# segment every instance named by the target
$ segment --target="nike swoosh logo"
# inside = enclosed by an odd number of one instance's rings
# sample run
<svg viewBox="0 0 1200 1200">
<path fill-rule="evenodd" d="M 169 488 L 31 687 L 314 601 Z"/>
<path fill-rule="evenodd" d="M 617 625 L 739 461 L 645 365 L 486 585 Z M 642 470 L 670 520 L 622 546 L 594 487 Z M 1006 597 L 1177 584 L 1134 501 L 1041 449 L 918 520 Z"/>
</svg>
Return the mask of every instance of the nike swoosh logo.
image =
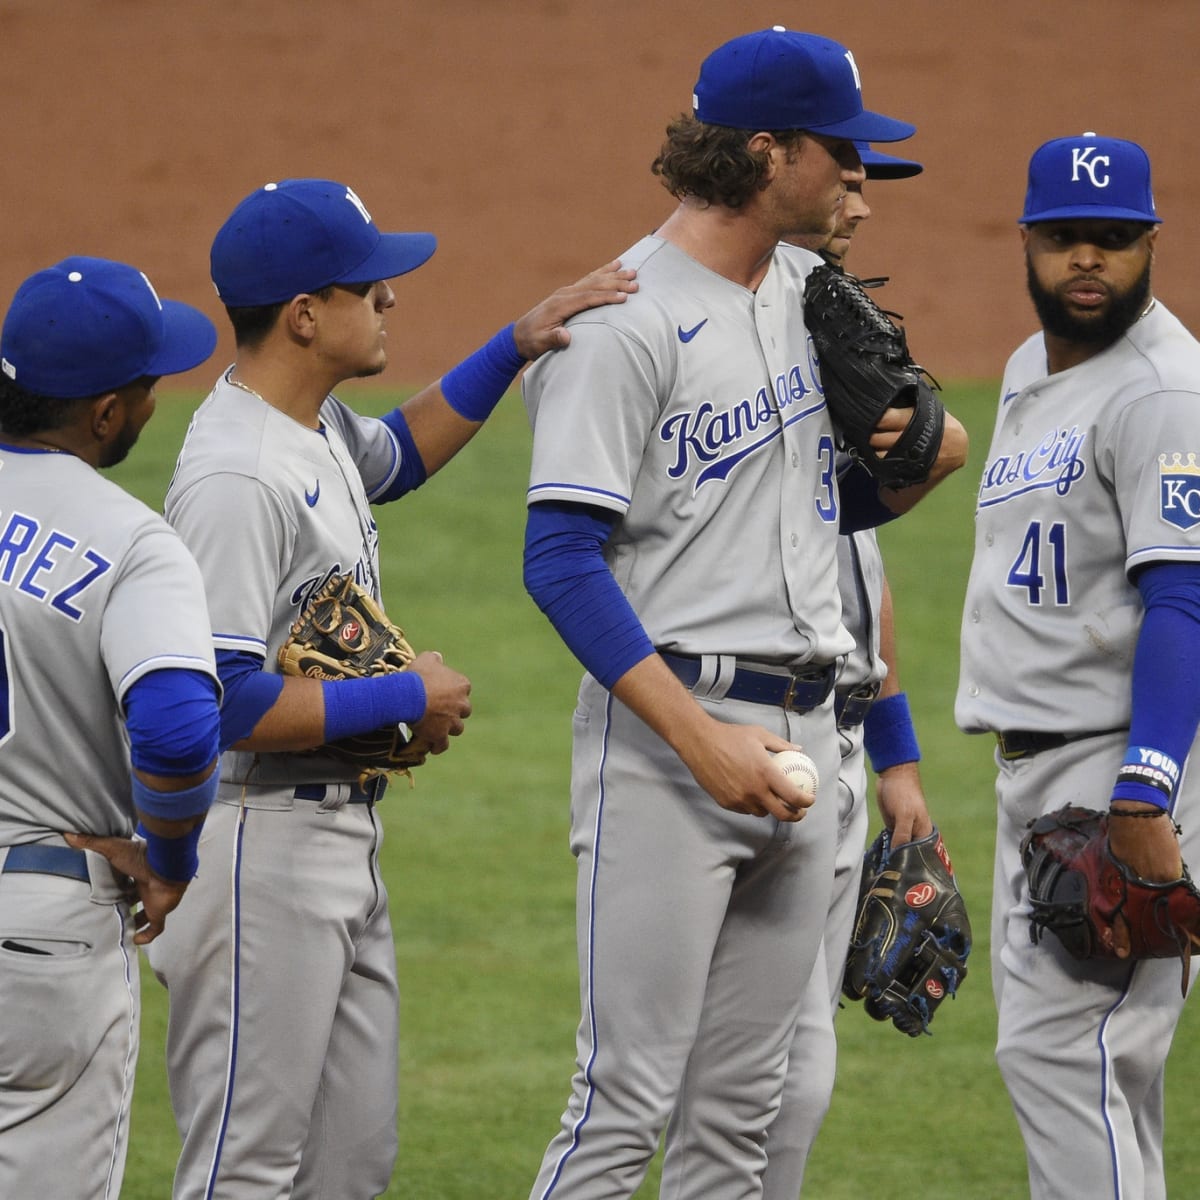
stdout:
<svg viewBox="0 0 1200 1200">
<path fill-rule="evenodd" d="M 1006 393 L 1003 397 L 1001 402 L 1001 406 L 1005 405 L 1012 399 L 1019 394 L 1019 390 L 1013 390 Z"/>
<path fill-rule="evenodd" d="M 681 325 L 677 327 L 678 336 L 680 341 L 685 344 L 691 341 L 698 333 L 707 322 L 707 317 L 690 329 L 685 331 Z"/>
<path fill-rule="evenodd" d="M 318 501 L 320 493 L 320 484 L 319 478 L 312 492 L 305 491 L 304 496 L 306 503 L 310 508 L 315 507 Z"/>
</svg>

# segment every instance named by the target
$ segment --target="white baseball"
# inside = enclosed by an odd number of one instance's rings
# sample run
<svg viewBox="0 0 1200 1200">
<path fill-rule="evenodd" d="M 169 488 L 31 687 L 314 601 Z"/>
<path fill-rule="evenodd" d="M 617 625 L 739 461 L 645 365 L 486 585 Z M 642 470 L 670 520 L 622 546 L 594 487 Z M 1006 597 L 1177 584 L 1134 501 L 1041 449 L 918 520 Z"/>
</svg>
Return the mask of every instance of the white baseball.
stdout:
<svg viewBox="0 0 1200 1200">
<path fill-rule="evenodd" d="M 815 796 L 818 788 L 819 776 L 815 763 L 806 753 L 796 750 L 787 750 L 774 754 L 775 763 L 806 792 Z"/>
</svg>

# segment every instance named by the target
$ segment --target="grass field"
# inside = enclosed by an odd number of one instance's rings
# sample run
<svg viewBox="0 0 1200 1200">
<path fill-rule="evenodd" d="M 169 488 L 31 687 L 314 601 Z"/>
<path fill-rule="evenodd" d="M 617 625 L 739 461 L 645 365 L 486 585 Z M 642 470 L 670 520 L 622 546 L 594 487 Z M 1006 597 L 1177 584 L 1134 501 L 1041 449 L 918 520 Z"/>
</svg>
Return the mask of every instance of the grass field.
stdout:
<svg viewBox="0 0 1200 1200">
<path fill-rule="evenodd" d="M 473 680 L 474 713 L 462 741 L 420 770 L 414 789 L 394 784 L 382 809 L 388 832 L 383 863 L 391 895 L 402 996 L 401 1158 L 388 1196 L 408 1200 L 516 1200 L 525 1197 L 568 1094 L 577 1010 L 573 906 L 574 864 L 567 847 L 567 794 L 570 718 L 580 671 L 523 591 L 520 566 L 529 434 L 519 401 L 510 398 L 459 459 L 416 495 L 380 511 L 387 607 L 423 648 L 438 648 Z M 973 495 L 990 428 L 993 388 L 951 387 L 946 400 L 974 435 L 971 462 L 910 515 L 881 534 L 898 613 L 901 675 L 911 699 L 924 751 L 923 774 L 932 813 L 946 836 L 977 934 L 969 977 L 956 1001 L 942 1005 L 932 1037 L 910 1040 L 850 1007 L 839 1016 L 841 1059 L 834 1104 L 811 1161 L 805 1195 L 820 1200 L 855 1200 L 873 1193 L 936 1200 L 1005 1200 L 1025 1194 L 1024 1155 L 993 1057 L 994 1015 L 988 968 L 987 926 L 993 835 L 990 744 L 958 733 L 952 724 L 959 614 L 970 552 Z M 163 1059 L 166 993 L 144 972 L 144 1026 L 125 1200 L 164 1200 L 178 1144 L 167 1100 Z M 1176 1200 L 1200 1195 L 1200 1172 L 1186 1134 L 1200 1116 L 1192 1074 L 1200 1064 L 1196 1004 L 1182 1021 L 1168 1073 L 1168 1182 Z M 113 475 L 158 508 L 195 398 L 164 399 L 132 459 Z M 358 407 L 377 412 L 391 403 L 380 392 L 363 392 Z M 638 1196 L 657 1195 L 657 1165 Z"/>
</svg>

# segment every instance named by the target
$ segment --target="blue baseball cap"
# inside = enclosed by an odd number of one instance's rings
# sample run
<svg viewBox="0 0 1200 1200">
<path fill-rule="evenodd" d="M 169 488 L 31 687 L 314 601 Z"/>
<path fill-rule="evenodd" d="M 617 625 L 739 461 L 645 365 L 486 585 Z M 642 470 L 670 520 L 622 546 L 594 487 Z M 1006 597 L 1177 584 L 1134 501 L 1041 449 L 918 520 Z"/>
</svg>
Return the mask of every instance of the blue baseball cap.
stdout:
<svg viewBox="0 0 1200 1200">
<path fill-rule="evenodd" d="M 1086 132 L 1081 135 L 1052 140 L 1039 147 L 1030 159 L 1025 207 L 1019 223 L 1024 224 L 1067 219 L 1115 219 L 1160 224 L 1153 199 L 1149 157 L 1137 143 Z"/>
<path fill-rule="evenodd" d="M 71 399 L 99 395 L 131 383 L 144 376 L 161 376 L 183 372 L 203 363 L 216 348 L 217 329 L 204 313 L 184 303 L 160 299 L 146 276 L 134 267 L 101 258 L 75 256 L 31 276 L 18 287 L 0 331 L 0 371 L 29 393 L 52 398 Z"/>
<path fill-rule="evenodd" d="M 882 153 L 875 150 L 866 142 L 856 141 L 855 144 L 864 166 L 867 178 L 882 180 L 908 178 L 921 173 L 924 169 L 921 163 Z"/>
<path fill-rule="evenodd" d="M 360 284 L 400 276 L 424 264 L 436 250 L 436 238 L 430 233 L 380 233 L 359 197 L 347 185 L 323 179 L 292 179 L 264 185 L 243 200 L 217 233 L 210 255 L 211 277 L 221 300 L 227 307 L 254 307 L 282 303 L 301 293 L 313 292 L 332 284 Z"/>
<path fill-rule="evenodd" d="M 885 142 L 904 140 L 916 132 L 913 125 L 863 109 L 859 71 L 850 51 L 831 39 L 777 27 L 737 37 L 717 48 L 703 62 L 693 96 L 693 116 L 703 123 L 748 130 L 804 130 L 835 137 Z"/>
</svg>

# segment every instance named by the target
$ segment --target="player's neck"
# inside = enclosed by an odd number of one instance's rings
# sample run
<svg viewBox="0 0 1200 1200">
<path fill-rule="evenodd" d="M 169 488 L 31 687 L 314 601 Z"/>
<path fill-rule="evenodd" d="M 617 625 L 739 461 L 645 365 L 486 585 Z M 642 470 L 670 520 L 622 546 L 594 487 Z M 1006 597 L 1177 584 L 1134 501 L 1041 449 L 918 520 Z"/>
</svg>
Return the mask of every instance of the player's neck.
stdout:
<svg viewBox="0 0 1200 1200">
<path fill-rule="evenodd" d="M 657 231 L 658 235 L 710 270 L 751 291 L 755 291 L 766 274 L 777 239 L 764 234 L 748 213 L 718 205 L 706 205 L 685 200 Z"/>
<path fill-rule="evenodd" d="M 316 429 L 320 426 L 319 410 L 330 390 L 322 379 L 314 379 L 304 362 L 292 361 L 288 355 L 248 352 L 243 347 L 227 377 L 232 384 L 309 428 Z"/>
</svg>

